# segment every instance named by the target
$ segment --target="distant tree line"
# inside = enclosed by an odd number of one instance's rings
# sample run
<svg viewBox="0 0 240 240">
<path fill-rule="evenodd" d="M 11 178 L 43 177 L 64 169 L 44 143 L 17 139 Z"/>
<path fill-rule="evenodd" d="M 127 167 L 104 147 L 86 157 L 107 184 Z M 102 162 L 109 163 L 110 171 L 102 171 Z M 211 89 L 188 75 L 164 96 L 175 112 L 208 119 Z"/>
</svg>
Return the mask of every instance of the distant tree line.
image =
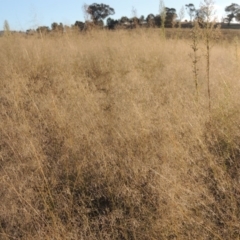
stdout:
<svg viewBox="0 0 240 240">
<path fill-rule="evenodd" d="M 160 14 L 155 15 L 151 13 L 146 16 L 146 18 L 142 15 L 139 19 L 135 16 L 131 18 L 124 16 L 117 20 L 111 18 L 107 18 L 107 20 L 106 24 L 109 30 L 110 29 L 114 29 L 120 27 L 130 28 L 134 28 L 143 26 L 148 27 L 160 27 L 162 23 L 162 19 Z M 167 8 L 166 6 L 165 11 L 165 22 L 164 20 L 165 27 L 173 27 L 176 23 L 177 16 L 176 9 L 174 8 Z"/>
<path fill-rule="evenodd" d="M 107 28 L 111 30 L 122 28 L 126 28 L 147 27 L 160 27 L 164 25 L 164 27 L 169 28 L 176 26 L 181 26 L 182 15 L 179 20 L 175 8 L 163 7 L 164 14 L 160 13 L 155 15 L 151 13 L 144 17 L 143 15 L 139 17 L 135 16 L 128 18 L 127 16 L 123 16 L 119 19 L 114 19 L 109 16 L 115 14 L 115 10 L 108 5 L 104 4 L 93 3 L 93 4 L 85 6 L 85 11 L 88 16 L 90 16 L 90 19 L 84 22 L 80 21 L 76 21 L 74 25 L 71 26 L 71 28 L 75 28 L 82 31 L 91 28 Z M 200 26 L 204 27 L 204 23 L 208 15 L 208 9 L 201 7 L 198 9 L 191 3 L 185 5 L 185 8 L 190 18 L 189 22 L 191 23 L 197 21 Z M 232 5 L 226 6 L 225 11 L 227 15 L 223 20 L 230 25 L 233 20 L 240 21 L 240 5 L 235 3 L 230 4 Z M 51 30 L 49 27 L 43 26 L 38 27 L 36 31 L 40 33 L 47 33 L 51 31 L 56 32 L 64 32 L 64 27 L 62 23 L 57 23 L 55 22 L 51 24 Z M 104 26 L 104 19 L 106 19 L 106 26 Z M 33 30 L 27 30 L 28 34 Z"/>
<path fill-rule="evenodd" d="M 200 24 L 201 25 L 206 19 L 208 15 L 207 11 L 209 10 L 203 7 L 198 9 L 196 8 L 195 8 L 194 4 L 190 3 L 191 4 L 186 4 L 185 6 L 187 10 L 187 12 L 190 18 L 190 21 L 195 20 L 197 20 Z M 230 5 L 225 7 L 225 11 L 227 15 L 223 20 L 229 24 L 235 19 L 235 20 L 240 22 L 240 5 L 235 3 L 233 3 Z"/>
</svg>

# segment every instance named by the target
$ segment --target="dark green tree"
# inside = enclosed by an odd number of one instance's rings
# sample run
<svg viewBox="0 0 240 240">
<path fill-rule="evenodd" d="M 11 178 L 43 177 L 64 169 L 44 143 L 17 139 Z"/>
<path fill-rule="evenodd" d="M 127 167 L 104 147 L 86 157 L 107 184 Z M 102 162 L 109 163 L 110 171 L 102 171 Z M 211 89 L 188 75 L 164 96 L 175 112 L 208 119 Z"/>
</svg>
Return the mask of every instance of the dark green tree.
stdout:
<svg viewBox="0 0 240 240">
<path fill-rule="evenodd" d="M 154 27 L 155 25 L 155 18 L 154 14 L 149 14 L 146 18 L 147 23 L 148 27 Z"/>
<path fill-rule="evenodd" d="M 234 18 L 238 21 L 240 21 L 240 5 L 235 3 L 232 3 L 232 4 L 228 6 L 225 8 L 225 12 L 228 13 L 227 17 L 224 19 L 228 22 L 229 26 L 230 24 Z"/>
<path fill-rule="evenodd" d="M 51 24 L 51 27 L 53 31 L 57 29 L 58 24 L 55 22 Z"/>
<path fill-rule="evenodd" d="M 190 22 L 191 21 L 195 18 L 196 12 L 197 11 L 194 5 L 195 4 L 189 3 L 191 4 L 186 4 L 185 6 L 188 14 L 190 18 Z"/>
<path fill-rule="evenodd" d="M 209 19 L 207 19 L 209 15 L 209 8 L 203 5 L 198 9 L 195 8 L 194 4 L 190 4 L 192 3 L 185 5 L 185 6 L 190 17 L 191 22 L 193 21 L 197 21 L 200 27 L 204 27 L 207 20 L 209 21 Z"/>
<path fill-rule="evenodd" d="M 45 34 L 49 32 L 50 32 L 50 31 L 49 27 L 45 26 L 41 26 L 37 28 L 36 31 L 41 34 Z"/>
<path fill-rule="evenodd" d="M 129 23 L 130 23 L 130 19 L 128 17 L 124 16 L 122 17 L 121 18 L 119 21 L 121 25 L 123 25 Z"/>
<path fill-rule="evenodd" d="M 107 16 L 115 14 L 115 10 L 108 5 L 102 4 L 92 3 L 94 4 L 89 5 L 86 10 L 88 14 L 90 14 L 92 21 L 95 23 L 99 22 L 107 17 Z"/>
<path fill-rule="evenodd" d="M 51 25 L 52 31 L 61 32 L 63 32 L 64 28 L 62 23 L 59 24 L 55 22 L 54 21 Z"/>
<path fill-rule="evenodd" d="M 113 19 L 109 17 L 109 19 L 108 17 L 106 22 L 108 29 L 112 30 L 116 28 L 115 27 L 118 23 L 118 21 Z"/>
<path fill-rule="evenodd" d="M 147 22 L 146 21 L 144 15 L 141 15 L 139 19 L 139 25 L 144 26 L 142 25 L 146 25 Z"/>
<path fill-rule="evenodd" d="M 154 17 L 154 22 L 155 26 L 160 27 L 162 22 L 161 16 L 158 14 Z"/>
<path fill-rule="evenodd" d="M 85 29 L 85 23 L 80 21 L 76 21 L 74 25 L 74 26 L 78 27 L 81 31 Z"/>
<path fill-rule="evenodd" d="M 136 27 L 137 26 L 139 25 L 140 21 L 136 16 L 132 18 L 130 19 L 132 20 L 130 20 L 132 24 L 132 26 Z"/>
<path fill-rule="evenodd" d="M 166 13 L 165 19 L 165 23 L 166 27 L 172 27 L 174 22 L 177 17 L 176 9 L 174 8 L 167 8 L 166 6 L 165 11 L 165 15 Z"/>
<path fill-rule="evenodd" d="M 144 15 L 141 15 L 139 19 L 141 22 L 145 21 L 145 19 Z"/>
</svg>

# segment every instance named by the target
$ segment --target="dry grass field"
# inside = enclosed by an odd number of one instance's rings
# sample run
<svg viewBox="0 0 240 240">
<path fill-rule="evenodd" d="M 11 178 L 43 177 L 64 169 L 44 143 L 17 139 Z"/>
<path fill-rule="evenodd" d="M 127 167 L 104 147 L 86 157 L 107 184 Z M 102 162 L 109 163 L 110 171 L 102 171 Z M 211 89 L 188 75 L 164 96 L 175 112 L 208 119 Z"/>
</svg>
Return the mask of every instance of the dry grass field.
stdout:
<svg viewBox="0 0 240 240">
<path fill-rule="evenodd" d="M 198 98 L 197 100 L 193 71 L 193 55 L 191 39 L 183 39 L 177 35 L 166 39 L 161 36 L 160 31 L 136 29 L 132 31 L 94 31 L 83 34 L 66 33 L 62 36 L 5 36 L 0 39 L 0 200 L 0 240 L 31 239 L 129 240 L 220 239 L 240 239 L 240 40 L 233 38 L 214 42 L 210 49 L 210 68 L 211 108 L 209 112 L 209 100 L 207 91 L 205 46 L 203 42 L 199 42 L 198 61 Z"/>
</svg>

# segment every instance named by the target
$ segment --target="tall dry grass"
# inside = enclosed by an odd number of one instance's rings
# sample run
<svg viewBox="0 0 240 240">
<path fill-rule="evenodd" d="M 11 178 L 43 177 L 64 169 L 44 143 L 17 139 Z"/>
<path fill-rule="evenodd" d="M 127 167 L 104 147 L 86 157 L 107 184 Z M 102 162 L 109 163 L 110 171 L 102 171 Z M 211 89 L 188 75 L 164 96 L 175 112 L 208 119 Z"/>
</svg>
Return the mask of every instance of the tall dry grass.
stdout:
<svg viewBox="0 0 240 240">
<path fill-rule="evenodd" d="M 170 39 L 164 40 L 158 31 L 137 29 L 136 31 L 102 32 L 92 32 L 80 35 L 68 33 L 63 36 L 46 36 L 25 38 L 20 36 L 11 36 L 0 38 L 0 187 L 0 239 L 149 239 L 240 239 L 240 139 L 239 64 L 236 60 L 236 48 L 232 43 L 227 41 L 216 43 L 211 52 L 211 119 L 208 113 L 208 102 L 205 59 L 200 56 L 198 62 L 198 102 L 196 96 L 194 77 L 192 73 L 191 46 L 190 40 Z M 204 46 L 200 41 L 198 48 L 204 53 Z"/>
</svg>

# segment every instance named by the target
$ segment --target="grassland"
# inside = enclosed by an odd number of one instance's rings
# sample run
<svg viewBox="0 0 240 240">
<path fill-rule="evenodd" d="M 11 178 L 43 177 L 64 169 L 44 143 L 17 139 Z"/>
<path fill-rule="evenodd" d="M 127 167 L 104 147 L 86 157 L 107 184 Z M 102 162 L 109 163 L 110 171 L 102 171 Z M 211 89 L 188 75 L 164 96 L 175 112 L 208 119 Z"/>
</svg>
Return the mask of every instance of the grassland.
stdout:
<svg viewBox="0 0 240 240">
<path fill-rule="evenodd" d="M 0 239 L 6 240 L 23 239 L 81 239 L 85 240 L 132 239 L 140 240 L 161 239 L 240 239 L 240 44 L 237 38 L 226 39 L 211 43 L 210 64 L 211 110 L 208 109 L 209 102 L 207 90 L 205 45 L 200 40 L 198 55 L 198 99 L 197 101 L 194 78 L 191 39 L 184 39 L 178 34 L 166 39 L 161 37 L 160 30 L 137 30 L 131 31 L 119 31 L 111 32 L 99 31 L 82 34 L 67 33 L 62 36 L 32 36 L 27 38 L 20 36 L 7 36 L 0 38 L 0 209 Z"/>
</svg>

